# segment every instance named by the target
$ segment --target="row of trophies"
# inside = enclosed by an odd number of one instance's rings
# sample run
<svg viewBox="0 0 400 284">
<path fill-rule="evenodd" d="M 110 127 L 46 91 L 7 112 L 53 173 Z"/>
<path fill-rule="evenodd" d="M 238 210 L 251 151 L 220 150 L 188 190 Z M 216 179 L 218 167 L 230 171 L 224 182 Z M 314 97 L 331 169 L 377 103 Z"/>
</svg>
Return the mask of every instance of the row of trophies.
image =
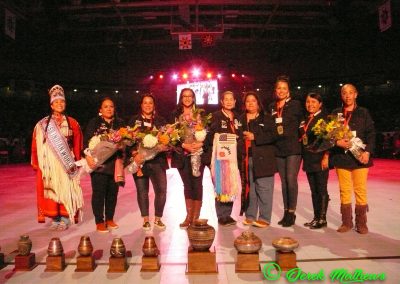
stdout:
<svg viewBox="0 0 400 284">
<path fill-rule="evenodd" d="M 190 245 L 188 249 L 188 260 L 186 273 L 190 274 L 203 273 L 218 273 L 215 248 L 210 251 L 215 235 L 215 230 L 212 226 L 208 225 L 206 219 L 198 219 L 187 230 Z M 234 245 L 237 251 L 237 258 L 235 268 L 236 272 L 260 272 L 259 251 L 262 246 L 262 240 L 250 231 L 245 231 L 234 240 Z M 295 240 L 288 237 L 283 237 L 273 241 L 272 244 L 276 249 L 276 262 L 282 270 L 287 270 L 296 267 L 296 255 L 293 251 L 300 244 Z M 34 269 L 37 265 L 35 258 L 35 254 L 31 252 L 32 242 L 27 235 L 22 235 L 18 243 L 18 254 L 15 258 L 15 271 L 28 271 Z M 161 267 L 160 260 L 160 253 L 153 236 L 146 236 L 142 248 L 143 254 L 141 272 L 159 271 Z M 93 246 L 88 236 L 82 236 L 78 246 L 78 254 L 75 272 L 90 272 L 95 270 L 96 266 L 95 259 L 93 255 Z M 65 256 L 62 244 L 59 238 L 52 238 L 48 246 L 45 272 L 62 271 L 66 268 L 65 260 Z M 109 267 L 108 272 L 126 272 L 128 269 L 127 252 L 122 238 L 114 238 L 110 250 Z M 4 265 L 4 254 L 0 254 L 0 267 Z"/>
</svg>

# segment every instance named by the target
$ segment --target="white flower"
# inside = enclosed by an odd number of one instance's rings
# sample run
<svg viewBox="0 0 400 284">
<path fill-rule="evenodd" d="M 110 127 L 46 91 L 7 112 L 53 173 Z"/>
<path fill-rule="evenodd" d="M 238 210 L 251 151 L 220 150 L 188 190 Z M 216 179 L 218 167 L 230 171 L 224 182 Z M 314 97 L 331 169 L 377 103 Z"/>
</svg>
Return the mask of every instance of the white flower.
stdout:
<svg viewBox="0 0 400 284">
<path fill-rule="evenodd" d="M 196 140 L 201 142 L 204 141 L 207 134 L 206 130 L 204 128 L 203 130 L 197 131 L 195 131 L 195 136 Z"/>
<path fill-rule="evenodd" d="M 143 146 L 146 148 L 151 148 L 155 147 L 158 143 L 158 140 L 156 136 L 155 138 L 155 136 L 151 134 L 147 134 L 143 139 Z"/>
<path fill-rule="evenodd" d="M 90 139 L 88 147 L 89 147 L 89 149 L 93 150 L 96 146 L 101 140 L 99 135 L 95 136 L 94 136 Z"/>
</svg>

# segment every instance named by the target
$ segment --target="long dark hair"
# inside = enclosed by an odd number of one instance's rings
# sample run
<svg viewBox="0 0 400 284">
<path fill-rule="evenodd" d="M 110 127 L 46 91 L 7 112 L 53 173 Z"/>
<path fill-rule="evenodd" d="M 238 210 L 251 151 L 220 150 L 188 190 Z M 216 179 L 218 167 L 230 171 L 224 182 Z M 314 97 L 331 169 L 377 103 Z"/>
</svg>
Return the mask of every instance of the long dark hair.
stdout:
<svg viewBox="0 0 400 284">
<path fill-rule="evenodd" d="M 194 104 L 195 108 L 197 107 L 196 104 L 196 96 L 194 91 L 190 88 L 183 88 L 180 93 L 178 102 L 177 113 L 179 114 L 183 113 L 183 107 L 182 103 L 183 99 L 183 93 L 186 91 L 190 91 L 192 94 L 193 102 L 193 106 Z"/>
<path fill-rule="evenodd" d="M 140 102 L 140 106 L 141 106 L 143 102 L 146 97 L 151 98 L 153 101 L 154 107 L 152 115 L 153 117 L 156 113 L 156 101 L 154 95 L 151 93 L 144 93 L 141 97 Z M 142 113 L 142 110 L 141 111 Z"/>
<path fill-rule="evenodd" d="M 50 107 L 50 112 L 48 116 L 47 117 L 47 121 L 44 133 L 43 144 L 46 143 L 46 135 L 48 128 L 53 112 L 51 108 Z M 69 132 L 71 129 L 72 131 L 71 125 L 70 127 L 70 122 L 69 122 L 67 113 L 65 111 L 62 113 L 65 117 L 67 122 Z"/>
<path fill-rule="evenodd" d="M 246 111 L 245 106 L 245 104 L 247 97 L 252 96 L 254 96 L 255 97 L 259 107 L 258 110 L 258 111 L 260 114 L 264 114 L 264 108 L 260 98 L 257 92 L 253 91 L 247 91 L 249 92 L 245 92 L 243 98 L 243 105 L 244 111 Z"/>
</svg>

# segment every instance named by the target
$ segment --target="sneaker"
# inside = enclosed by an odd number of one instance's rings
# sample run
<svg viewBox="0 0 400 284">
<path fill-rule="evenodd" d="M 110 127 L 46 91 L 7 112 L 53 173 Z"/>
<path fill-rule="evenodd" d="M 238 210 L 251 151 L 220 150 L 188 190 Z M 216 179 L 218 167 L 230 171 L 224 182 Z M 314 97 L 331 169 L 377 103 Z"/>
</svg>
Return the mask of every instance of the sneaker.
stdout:
<svg viewBox="0 0 400 284">
<path fill-rule="evenodd" d="M 257 220 L 253 222 L 252 225 L 256 227 L 263 228 L 265 228 L 269 226 L 269 225 L 270 224 L 265 221 L 261 220 Z"/>
<path fill-rule="evenodd" d="M 117 224 L 112 220 L 107 220 L 106 222 L 107 228 L 114 229 L 115 229 L 119 228 L 118 224 Z"/>
<path fill-rule="evenodd" d="M 57 230 L 57 229 L 60 224 L 60 222 L 55 221 L 54 220 L 49 228 L 51 230 Z"/>
<path fill-rule="evenodd" d="M 61 221 L 57 227 L 57 231 L 63 231 L 68 229 L 69 228 L 69 224 L 63 221 Z"/>
<path fill-rule="evenodd" d="M 105 233 L 109 232 L 109 231 L 106 226 L 105 223 L 99 223 L 97 224 L 96 225 L 96 229 L 98 232 Z"/>
<path fill-rule="evenodd" d="M 147 231 L 151 229 L 151 227 L 150 222 L 146 221 L 147 222 L 144 222 L 142 226 L 143 230 Z"/>
<path fill-rule="evenodd" d="M 162 230 L 166 229 L 166 225 L 160 220 L 162 219 L 159 219 L 154 221 L 154 226 L 158 228 L 158 229 L 162 229 Z"/>
<path fill-rule="evenodd" d="M 246 217 L 246 219 L 242 221 L 243 225 L 248 225 L 246 226 L 252 225 L 254 221 L 250 219 L 247 219 Z"/>
<path fill-rule="evenodd" d="M 229 226 L 234 225 L 237 223 L 236 220 L 235 220 L 230 216 L 228 217 L 227 217 L 225 222 L 225 226 Z"/>
</svg>

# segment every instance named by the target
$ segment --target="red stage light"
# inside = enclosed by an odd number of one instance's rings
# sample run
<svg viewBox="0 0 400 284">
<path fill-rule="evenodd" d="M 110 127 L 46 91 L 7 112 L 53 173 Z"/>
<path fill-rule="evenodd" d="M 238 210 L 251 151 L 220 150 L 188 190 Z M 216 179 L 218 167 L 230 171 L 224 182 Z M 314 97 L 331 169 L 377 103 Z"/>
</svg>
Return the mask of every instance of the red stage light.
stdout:
<svg viewBox="0 0 400 284">
<path fill-rule="evenodd" d="M 189 78 L 188 77 L 188 74 L 186 73 L 185 73 L 181 76 L 185 79 Z"/>
<path fill-rule="evenodd" d="M 243 78 L 246 76 L 243 74 L 240 76 Z"/>
<path fill-rule="evenodd" d="M 212 73 L 208 72 L 207 75 L 208 80 L 209 79 L 212 78 Z"/>
<path fill-rule="evenodd" d="M 236 76 L 235 72 L 234 74 L 233 72 L 231 75 L 232 78 L 235 78 Z"/>
<path fill-rule="evenodd" d="M 222 78 L 222 75 L 221 74 L 217 74 L 217 78 L 220 79 Z"/>
<path fill-rule="evenodd" d="M 159 77 L 161 79 L 163 79 L 164 75 L 163 77 L 163 74 L 160 74 Z"/>
<path fill-rule="evenodd" d="M 172 76 L 173 81 L 174 80 L 177 80 L 178 76 L 178 74 L 174 73 Z"/>
<path fill-rule="evenodd" d="M 155 77 L 152 75 L 150 75 L 149 78 L 151 80 Z"/>
</svg>

